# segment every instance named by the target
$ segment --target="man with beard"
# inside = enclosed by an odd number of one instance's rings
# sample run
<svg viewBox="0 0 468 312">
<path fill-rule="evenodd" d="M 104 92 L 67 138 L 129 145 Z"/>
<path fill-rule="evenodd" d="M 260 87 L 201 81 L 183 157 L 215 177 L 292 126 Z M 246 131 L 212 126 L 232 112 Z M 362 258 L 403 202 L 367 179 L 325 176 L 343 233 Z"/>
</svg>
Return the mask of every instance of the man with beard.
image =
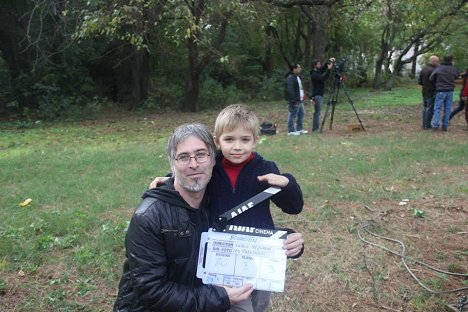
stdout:
<svg viewBox="0 0 468 312">
<path fill-rule="evenodd" d="M 205 194 L 206 187 L 211 178 L 215 160 L 216 150 L 211 133 L 204 125 L 195 123 L 182 125 L 174 130 L 167 143 L 167 153 L 173 175 L 163 186 L 144 192 L 142 201 L 132 217 L 125 240 L 126 256 L 119 288 L 119 293 L 114 306 L 114 311 L 184 311 L 188 312 L 205 311 L 228 311 L 232 305 L 249 297 L 252 291 L 252 285 L 248 284 L 238 288 L 233 288 L 202 284 L 201 280 L 196 278 L 196 271 L 201 233 L 208 230 L 211 219 L 207 196 Z"/>
<path fill-rule="evenodd" d="M 320 122 L 321 106 L 322 108 L 323 97 L 325 90 L 325 82 L 329 76 L 331 70 L 335 61 L 335 58 L 330 58 L 324 66 L 322 66 L 322 63 L 317 59 L 312 60 L 312 69 L 310 75 L 312 86 L 311 99 L 314 106 L 314 110 L 312 126 L 312 132 L 319 132 Z"/>
</svg>

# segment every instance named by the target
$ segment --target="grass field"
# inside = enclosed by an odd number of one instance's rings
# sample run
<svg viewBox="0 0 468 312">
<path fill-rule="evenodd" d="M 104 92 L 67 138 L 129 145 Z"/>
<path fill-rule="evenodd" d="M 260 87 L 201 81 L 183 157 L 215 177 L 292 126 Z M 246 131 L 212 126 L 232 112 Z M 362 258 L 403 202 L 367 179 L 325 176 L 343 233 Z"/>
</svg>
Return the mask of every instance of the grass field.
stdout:
<svg viewBox="0 0 468 312">
<path fill-rule="evenodd" d="M 270 311 L 451 311 L 447 306 L 468 293 L 468 130 L 462 115 L 454 118 L 448 132 L 422 131 L 420 118 L 420 91 L 416 85 L 388 92 L 350 91 L 367 132 L 348 132 L 347 125 L 358 121 L 346 98 L 341 98 L 336 108 L 332 131 L 328 119 L 324 133 L 292 137 L 286 135 L 286 109 L 282 102 L 252 104 L 261 120 L 278 123 L 278 135 L 263 137 L 257 149 L 264 157 L 275 161 L 283 172 L 293 173 L 300 183 L 305 199 L 304 211 L 298 216 L 283 215 L 273 208 L 277 225 L 290 226 L 302 232 L 306 240 L 306 249 L 302 258 L 288 263 L 286 292 L 274 295 Z M 109 311 L 115 298 L 124 256 L 124 230 L 142 193 L 154 176 L 164 174 L 169 170 L 164 150 L 166 138 L 174 127 L 184 122 L 198 121 L 213 126 L 217 110 L 194 114 L 175 112 L 138 114 L 108 113 L 90 120 L 49 123 L 37 122 L 2 122 L 0 126 L 0 311 Z M 368 240 L 401 254 L 401 245 L 382 236 L 403 242 L 408 265 L 429 291 L 423 289 L 405 268 L 401 257 L 364 242 Z M 445 272 L 437 272 L 420 264 L 417 259 Z M 310 128 L 311 108 L 307 107 L 306 125 Z M 23 208 L 18 205 L 29 197 L 33 201 Z M 437 293 L 460 288 L 457 292 Z M 446 271 L 466 275 L 455 276 Z"/>
</svg>

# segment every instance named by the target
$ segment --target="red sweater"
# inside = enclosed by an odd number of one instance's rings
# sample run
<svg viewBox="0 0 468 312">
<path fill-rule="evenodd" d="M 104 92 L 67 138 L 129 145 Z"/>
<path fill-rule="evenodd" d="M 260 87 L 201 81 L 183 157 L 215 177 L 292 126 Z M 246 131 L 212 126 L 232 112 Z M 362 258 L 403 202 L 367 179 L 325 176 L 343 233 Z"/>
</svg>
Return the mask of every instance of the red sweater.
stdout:
<svg viewBox="0 0 468 312">
<path fill-rule="evenodd" d="M 222 167 L 223 167 L 231 182 L 232 188 L 235 188 L 238 175 L 244 166 L 253 159 L 254 155 L 254 153 L 250 153 L 252 154 L 246 160 L 241 163 L 237 164 L 231 162 L 225 158 L 222 159 Z"/>
</svg>

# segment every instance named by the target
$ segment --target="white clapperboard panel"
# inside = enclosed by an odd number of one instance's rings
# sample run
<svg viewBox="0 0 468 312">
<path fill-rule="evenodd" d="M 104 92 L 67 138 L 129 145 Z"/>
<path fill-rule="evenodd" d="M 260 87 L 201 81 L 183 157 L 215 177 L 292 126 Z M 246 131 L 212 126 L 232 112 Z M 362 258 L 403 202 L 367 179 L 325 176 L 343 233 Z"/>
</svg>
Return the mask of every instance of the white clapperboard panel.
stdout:
<svg viewBox="0 0 468 312">
<path fill-rule="evenodd" d="M 202 233 L 201 238 L 197 271 L 197 277 L 202 279 L 203 283 L 239 287 L 249 283 L 253 285 L 254 289 L 278 292 L 284 292 L 284 286 L 287 258 L 283 249 L 283 242 L 287 235 L 287 231 L 279 230 L 272 230 L 241 226 L 227 225 L 222 232 L 211 229 L 207 232 Z M 251 199 L 230 210 L 229 213 L 233 214 L 229 219 L 251 208 L 257 203 L 280 191 L 278 188 L 270 188 Z M 244 206 L 249 208 L 242 211 Z"/>
</svg>

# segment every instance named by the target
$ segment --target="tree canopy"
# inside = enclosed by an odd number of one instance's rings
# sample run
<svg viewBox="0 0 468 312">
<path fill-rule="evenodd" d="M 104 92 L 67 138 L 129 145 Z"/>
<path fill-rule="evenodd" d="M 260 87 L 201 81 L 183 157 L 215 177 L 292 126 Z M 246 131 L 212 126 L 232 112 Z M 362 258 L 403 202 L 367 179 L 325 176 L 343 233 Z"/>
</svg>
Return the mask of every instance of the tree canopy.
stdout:
<svg viewBox="0 0 468 312">
<path fill-rule="evenodd" d="M 15 114 L 39 113 L 45 117 L 55 117 L 67 113 L 86 110 L 98 106 L 103 100 L 128 109 L 165 108 L 195 111 L 232 102 L 253 99 L 281 99 L 284 78 L 289 63 L 296 62 L 309 69 L 312 57 L 323 61 L 332 56 L 346 59 L 350 84 L 390 90 L 399 76 L 406 75 L 414 78 L 418 59 L 423 62 L 429 54 L 452 54 L 459 70 L 468 66 L 468 52 L 462 44 L 468 37 L 468 0 L 418 0 L 414 1 L 394 0 L 228 0 L 86 0 L 5 0 L 0 5 L 0 111 Z M 304 76 L 307 83 L 307 70 Z"/>
</svg>

